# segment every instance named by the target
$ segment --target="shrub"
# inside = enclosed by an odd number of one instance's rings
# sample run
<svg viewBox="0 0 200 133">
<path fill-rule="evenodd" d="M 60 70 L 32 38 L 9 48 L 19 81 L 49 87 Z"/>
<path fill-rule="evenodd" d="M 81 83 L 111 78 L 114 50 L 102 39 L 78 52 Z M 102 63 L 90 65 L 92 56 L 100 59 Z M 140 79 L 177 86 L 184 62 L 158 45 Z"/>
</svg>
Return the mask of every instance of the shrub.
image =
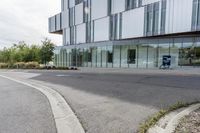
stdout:
<svg viewBox="0 0 200 133">
<path fill-rule="evenodd" d="M 26 65 L 26 63 L 22 62 L 18 62 L 14 64 L 13 67 L 15 69 L 24 69 Z"/>
<path fill-rule="evenodd" d="M 39 63 L 37 62 L 28 62 L 26 63 L 25 64 L 25 69 L 35 69 L 39 68 Z"/>
<path fill-rule="evenodd" d="M 8 64 L 6 63 L 0 63 L 0 69 L 4 69 L 8 68 Z"/>
</svg>

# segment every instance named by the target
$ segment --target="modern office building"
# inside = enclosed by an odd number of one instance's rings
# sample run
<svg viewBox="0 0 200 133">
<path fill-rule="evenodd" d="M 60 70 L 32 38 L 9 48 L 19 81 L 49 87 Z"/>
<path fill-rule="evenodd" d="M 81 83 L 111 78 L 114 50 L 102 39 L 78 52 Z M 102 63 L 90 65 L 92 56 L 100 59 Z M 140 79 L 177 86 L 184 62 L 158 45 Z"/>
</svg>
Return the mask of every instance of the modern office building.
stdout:
<svg viewBox="0 0 200 133">
<path fill-rule="evenodd" d="M 68 66 L 89 67 L 122 68 L 157 68 L 162 64 L 163 56 L 167 55 L 171 55 L 171 67 L 190 66 L 195 66 L 200 65 L 200 38 L 199 34 L 200 28 L 200 0 L 61 0 L 61 6 L 62 12 L 49 18 L 49 33 L 61 34 L 63 37 L 63 46 L 56 48 L 54 61 L 57 66 Z"/>
</svg>

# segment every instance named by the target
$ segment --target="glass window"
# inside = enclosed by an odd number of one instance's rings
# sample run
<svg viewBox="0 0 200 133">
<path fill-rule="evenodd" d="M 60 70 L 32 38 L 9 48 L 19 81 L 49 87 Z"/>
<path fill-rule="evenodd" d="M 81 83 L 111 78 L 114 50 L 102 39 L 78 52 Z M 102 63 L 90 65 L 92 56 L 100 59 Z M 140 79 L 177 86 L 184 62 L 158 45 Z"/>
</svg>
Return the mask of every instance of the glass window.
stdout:
<svg viewBox="0 0 200 133">
<path fill-rule="evenodd" d="M 152 11 L 153 7 L 152 9 L 153 4 L 151 4 L 147 6 L 147 35 L 152 35 L 152 31 L 153 17 L 153 12 Z"/>
<path fill-rule="evenodd" d="M 170 46 L 169 43 L 160 43 L 159 46 L 159 59 L 158 66 L 160 67 L 162 64 L 163 60 L 163 56 L 166 55 L 170 55 L 170 51 L 169 50 Z"/>
<path fill-rule="evenodd" d="M 200 38 L 196 38 L 195 52 L 195 57 L 193 63 L 195 66 L 200 66 Z"/>
<path fill-rule="evenodd" d="M 91 22 L 87 22 L 86 25 L 86 41 L 87 43 L 91 42 Z"/>
<path fill-rule="evenodd" d="M 83 3 L 83 13 L 84 11 L 83 16 L 84 14 L 83 18 L 84 16 L 84 20 L 83 20 L 85 23 L 91 21 L 91 1 L 89 0 L 85 1 Z"/>
<path fill-rule="evenodd" d="M 127 45 L 122 45 L 121 48 L 121 67 L 128 67 L 129 59 L 130 59 L 129 54 L 130 54 L 129 51 L 129 46 Z"/>
<path fill-rule="evenodd" d="M 182 39 L 181 38 L 179 39 L 174 39 L 174 42 L 170 44 L 170 48 L 171 62 L 171 66 L 173 67 L 177 67 L 181 65 L 182 63 L 182 56 L 181 52 L 182 46 Z"/>
<path fill-rule="evenodd" d="M 82 48 L 81 48 L 77 50 L 77 66 L 79 67 L 83 67 L 84 65 L 84 52 Z"/>
<path fill-rule="evenodd" d="M 161 24 L 160 33 L 163 34 L 165 33 L 165 29 L 166 17 L 166 0 L 162 0 L 161 14 Z"/>
<path fill-rule="evenodd" d="M 158 44 L 148 44 L 148 68 L 154 68 L 158 67 L 158 51 L 159 53 L 158 48 Z"/>
<path fill-rule="evenodd" d="M 102 67 L 107 67 L 107 47 L 105 46 L 103 46 L 101 50 L 103 51 L 101 51 L 102 53 Z M 110 62 L 110 59 L 109 60 Z"/>
<path fill-rule="evenodd" d="M 75 5 L 77 5 L 81 3 L 82 2 L 84 1 L 82 0 L 75 0 Z"/>
<path fill-rule="evenodd" d="M 76 44 L 75 43 L 75 27 L 71 27 L 70 30 L 70 45 Z"/>
<path fill-rule="evenodd" d="M 110 67 L 108 68 L 113 67 L 113 46 L 109 46 L 105 47 L 107 48 L 107 67 Z"/>
<path fill-rule="evenodd" d="M 98 48 L 94 47 L 92 49 L 92 67 L 97 67 L 97 49 Z"/>
<path fill-rule="evenodd" d="M 138 68 L 146 68 L 147 66 L 147 54 L 148 50 L 147 52 L 148 48 L 148 45 L 145 45 L 141 44 L 139 45 L 138 46 Z"/>
<path fill-rule="evenodd" d="M 193 65 L 193 61 L 195 57 L 195 46 L 193 42 L 192 43 L 192 39 L 191 41 L 184 39 L 183 38 L 183 43 L 181 51 L 182 60 L 182 64 L 180 65 L 185 66 L 191 66 Z"/>
<path fill-rule="evenodd" d="M 145 7 L 145 35 L 148 36 L 156 35 L 158 34 L 159 20 L 159 2 L 155 2 L 157 3 L 150 4 Z"/>
<path fill-rule="evenodd" d="M 101 64 L 102 56 L 101 51 L 101 47 L 98 47 L 97 50 L 97 67 L 101 67 L 102 65 Z"/>
<path fill-rule="evenodd" d="M 117 39 L 117 32 L 119 28 L 118 27 L 118 15 L 117 14 L 115 15 L 110 16 L 110 27 L 109 25 L 110 29 L 110 40 L 114 40 Z"/>
<path fill-rule="evenodd" d="M 138 59 L 137 55 L 138 57 L 138 51 L 137 53 L 138 49 L 137 51 L 137 45 L 129 45 L 130 54 L 129 52 L 128 54 L 128 58 L 129 56 L 128 61 L 129 63 L 130 61 L 129 66 L 131 68 L 137 68 L 137 64 L 138 60 L 137 57 Z"/>
<path fill-rule="evenodd" d="M 153 17 L 154 15 L 153 22 L 153 35 L 157 35 L 158 34 L 159 20 L 159 2 L 156 2 L 154 5 L 154 13 Z"/>
<path fill-rule="evenodd" d="M 131 0 L 126 0 L 125 4 L 126 10 L 132 9 L 131 8 Z"/>
<path fill-rule="evenodd" d="M 128 52 L 128 63 L 131 64 L 135 64 L 136 62 L 136 49 L 129 49 Z"/>
<path fill-rule="evenodd" d="M 141 7 L 142 5 L 142 1 L 144 0 L 138 0 L 138 6 Z"/>
<path fill-rule="evenodd" d="M 68 0 L 62 0 L 61 7 L 62 5 L 61 9 L 62 7 L 62 11 L 64 11 L 68 9 Z"/>
<path fill-rule="evenodd" d="M 200 0 L 198 2 L 198 15 L 197 18 L 198 16 L 197 21 L 197 30 L 200 30 Z"/>
<path fill-rule="evenodd" d="M 56 17 L 56 28 L 57 32 L 59 30 L 61 30 L 61 14 L 57 14 Z"/>
<path fill-rule="evenodd" d="M 136 8 L 137 6 L 137 0 L 132 0 L 132 9 Z"/>
<path fill-rule="evenodd" d="M 69 26 L 73 26 L 74 24 L 74 8 L 70 8 L 69 11 Z"/>
<path fill-rule="evenodd" d="M 120 67 L 121 65 L 121 60 L 120 62 L 121 56 L 121 46 L 113 46 L 113 54 L 114 52 L 113 57 L 113 67 Z"/>
</svg>

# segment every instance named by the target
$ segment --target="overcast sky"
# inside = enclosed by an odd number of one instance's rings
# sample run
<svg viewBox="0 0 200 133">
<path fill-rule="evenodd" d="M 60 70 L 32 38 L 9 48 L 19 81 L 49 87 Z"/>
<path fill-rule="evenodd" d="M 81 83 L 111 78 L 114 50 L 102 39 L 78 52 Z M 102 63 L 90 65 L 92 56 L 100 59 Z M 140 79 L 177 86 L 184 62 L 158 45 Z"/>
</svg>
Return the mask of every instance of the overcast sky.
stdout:
<svg viewBox="0 0 200 133">
<path fill-rule="evenodd" d="M 6 46 L 8 47 L 12 45 L 13 43 L 17 43 L 20 41 L 24 41 L 30 44 L 36 44 L 40 43 L 42 39 L 46 37 L 50 38 L 52 41 L 58 45 L 61 45 L 62 41 L 62 37 L 60 35 L 50 34 L 48 32 L 48 18 L 60 12 L 60 1 L 62 0 L 1 0 L 0 5 L 0 48 L 2 48 Z"/>
</svg>

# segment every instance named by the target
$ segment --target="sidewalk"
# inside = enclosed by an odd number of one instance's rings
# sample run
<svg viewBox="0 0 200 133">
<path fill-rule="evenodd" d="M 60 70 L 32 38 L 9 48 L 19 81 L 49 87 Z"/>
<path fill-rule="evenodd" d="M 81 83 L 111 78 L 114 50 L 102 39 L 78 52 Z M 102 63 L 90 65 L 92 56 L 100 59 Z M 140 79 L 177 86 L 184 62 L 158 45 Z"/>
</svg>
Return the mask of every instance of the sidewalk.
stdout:
<svg viewBox="0 0 200 133">
<path fill-rule="evenodd" d="M 34 89 L 14 82 L 4 78 L 0 77 L 0 128 L 0 132 L 3 133 L 56 133 L 56 129 L 53 117 L 49 103 L 46 97 L 39 92 Z"/>
<path fill-rule="evenodd" d="M 153 74 L 151 73 L 156 74 L 160 74 L 177 75 L 200 75 L 200 67 L 183 67 L 166 70 L 158 69 L 159 68 L 149 69 L 144 69 L 128 68 L 92 68 L 84 67 L 80 67 L 80 72 L 85 73 L 108 73 L 125 74 Z"/>
</svg>

